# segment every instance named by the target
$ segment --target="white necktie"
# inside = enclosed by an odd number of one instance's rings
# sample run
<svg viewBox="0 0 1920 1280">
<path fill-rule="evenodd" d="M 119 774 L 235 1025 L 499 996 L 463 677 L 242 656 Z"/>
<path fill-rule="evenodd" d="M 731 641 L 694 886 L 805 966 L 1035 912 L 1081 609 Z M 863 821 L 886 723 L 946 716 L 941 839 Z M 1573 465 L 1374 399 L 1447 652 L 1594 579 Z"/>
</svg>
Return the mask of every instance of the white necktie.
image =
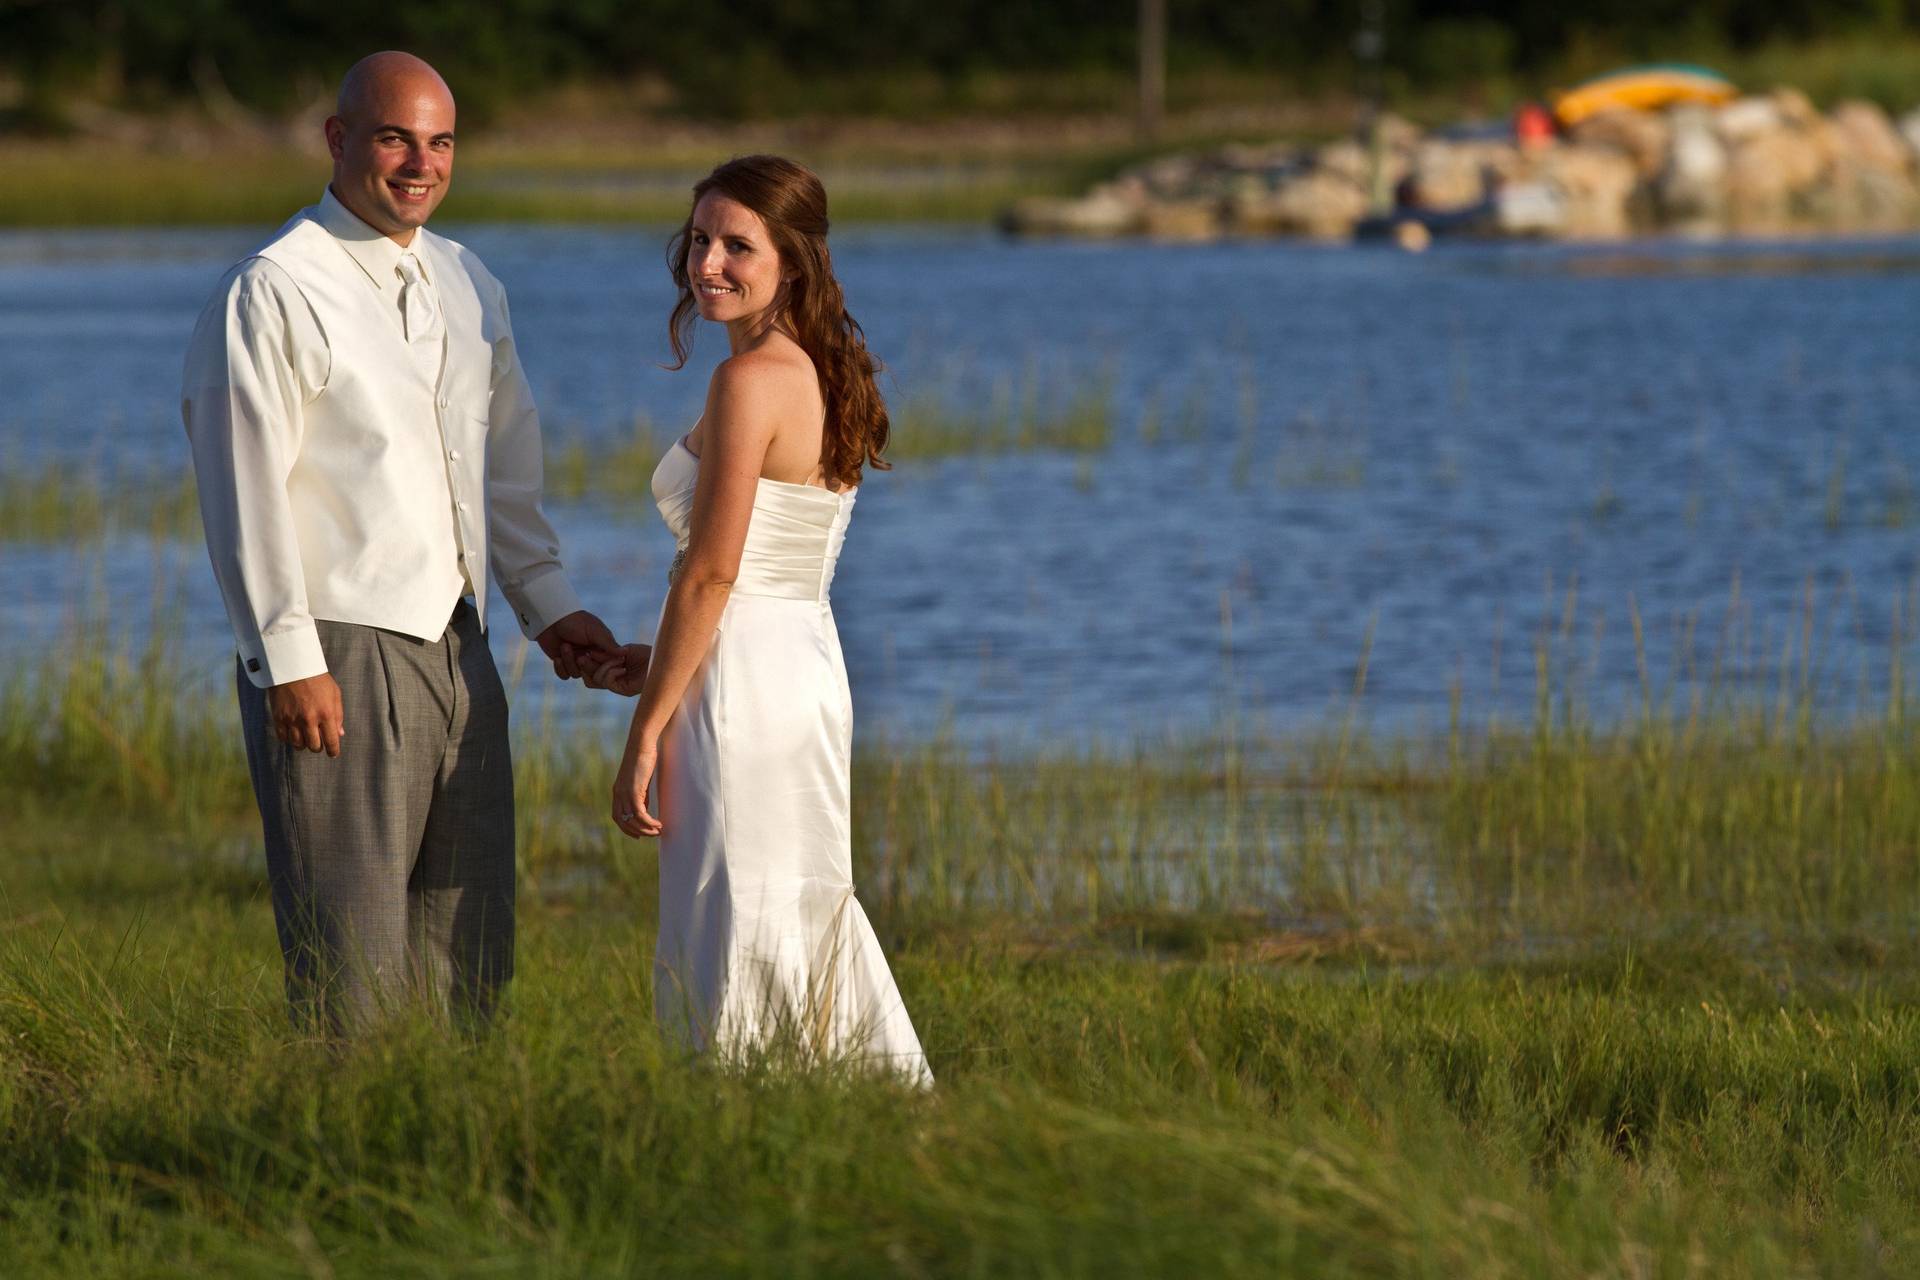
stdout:
<svg viewBox="0 0 1920 1280">
<path fill-rule="evenodd" d="M 402 255 L 397 268 L 403 282 L 400 303 L 406 335 L 417 357 L 425 361 L 437 382 L 441 342 L 443 330 L 439 308 L 433 296 L 432 287 L 422 272 L 415 255 L 409 252 Z"/>
</svg>

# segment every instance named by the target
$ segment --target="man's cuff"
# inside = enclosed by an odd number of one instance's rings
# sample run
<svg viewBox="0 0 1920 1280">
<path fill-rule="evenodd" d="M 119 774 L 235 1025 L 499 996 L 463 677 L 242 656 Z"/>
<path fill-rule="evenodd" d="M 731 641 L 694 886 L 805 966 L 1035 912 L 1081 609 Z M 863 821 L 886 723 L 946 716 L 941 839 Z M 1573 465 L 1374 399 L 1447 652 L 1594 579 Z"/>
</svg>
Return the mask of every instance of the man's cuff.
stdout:
<svg viewBox="0 0 1920 1280">
<path fill-rule="evenodd" d="M 539 576 L 519 583 L 513 591 L 505 592 L 523 632 L 528 639 L 535 639 L 556 621 L 583 608 L 582 603 L 562 570 L 555 568 Z"/>
<path fill-rule="evenodd" d="M 256 687 L 266 688 L 326 673 L 328 665 L 315 628 L 308 625 L 261 637 L 256 645 L 240 645 L 239 657 L 249 679 Z"/>
</svg>

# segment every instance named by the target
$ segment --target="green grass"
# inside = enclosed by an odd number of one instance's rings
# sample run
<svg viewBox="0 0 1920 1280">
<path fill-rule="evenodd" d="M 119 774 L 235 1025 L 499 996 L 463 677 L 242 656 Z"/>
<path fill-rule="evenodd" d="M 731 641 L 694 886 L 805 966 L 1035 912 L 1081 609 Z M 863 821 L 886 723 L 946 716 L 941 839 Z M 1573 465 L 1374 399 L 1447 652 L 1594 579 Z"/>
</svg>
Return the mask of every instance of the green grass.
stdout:
<svg viewBox="0 0 1920 1280">
<path fill-rule="evenodd" d="M 142 473 L 113 473 L 57 459 L 37 469 L 11 462 L 0 473 L 0 542 L 84 542 L 118 534 L 164 539 L 197 536 L 200 528 L 196 494 L 191 475 L 183 471 L 170 476 L 156 470 Z"/>
<path fill-rule="evenodd" d="M 265 230 L 280 225 L 294 211 L 316 200 L 327 179 L 323 165 L 289 152 L 255 151 L 238 158 L 227 150 L 217 155 L 161 154 L 105 142 L 53 144 L 11 143 L 0 154 L 11 179 L 0 188 L 0 226 L 27 227 L 217 224 L 257 224 Z"/>
<path fill-rule="evenodd" d="M 1912 984 L 1880 979 L 1799 982 L 1790 991 L 1724 974 L 1724 956 L 1602 956 L 1574 975 L 1539 968 L 1402 977 L 1389 972 L 1142 959 L 1082 947 L 1029 955 L 986 937 L 959 944 L 893 938 L 893 963 L 942 1083 L 927 1101 L 874 1082 L 766 1070 L 716 1077 L 666 1055 L 646 1020 L 647 925 L 623 902 L 548 902 L 527 914 L 513 1009 L 501 1029 L 474 1045 L 417 1022 L 343 1051 L 290 1040 L 282 1027 L 264 905 L 191 862 L 156 896 L 112 873 L 1 941 L 0 1024 L 7 1046 L 0 1170 L 12 1194 L 0 1223 L 12 1275 L 453 1274 L 487 1268 L 522 1274 L 1539 1275 L 1904 1273 L 1917 1240 L 1909 1203 L 1920 1182 Z"/>
<path fill-rule="evenodd" d="M 1017 200 L 1026 196 L 1072 194 L 1109 167 L 1069 161 L 1054 165 L 1026 162 L 928 162 L 921 165 L 869 168 L 820 166 L 836 225 L 876 223 L 984 223 Z M 439 216 L 447 222 L 632 223 L 675 226 L 688 215 L 692 184 L 738 148 L 716 150 L 704 165 L 652 175 L 652 181 L 633 182 L 629 173 L 584 174 L 503 164 L 462 173 Z"/>
<path fill-rule="evenodd" d="M 1102 454 L 1114 443 L 1118 410 L 1109 378 L 1046 380 L 1029 368 L 1020 378 L 998 378 L 983 402 L 969 403 L 956 394 L 909 396 L 893 408 L 893 435 L 888 455 L 910 463 L 958 456 L 1043 452 Z"/>
<path fill-rule="evenodd" d="M 317 198 L 329 174 L 325 160 L 293 150 L 240 145 L 243 161 L 237 165 L 229 147 L 216 154 L 156 153 L 101 141 L 72 144 L 13 141 L 0 146 L 10 180 L 0 187 L 0 226 L 39 227 L 254 224 L 268 230 Z M 598 148 L 584 160 L 568 152 L 509 145 L 489 153 L 485 142 L 474 142 L 437 217 L 447 222 L 627 222 L 654 225 L 679 223 L 688 213 L 691 185 L 714 165 L 743 149 L 720 140 L 703 147 L 650 150 Z M 1023 195 L 1069 194 L 1111 169 L 1131 148 L 1106 145 L 1090 153 L 1038 158 L 954 155 L 926 149 L 870 158 L 833 149 L 783 148 L 818 166 L 831 194 L 835 224 L 871 222 L 983 222 Z"/>
<path fill-rule="evenodd" d="M 670 447 L 674 436 L 655 429 L 647 419 L 639 418 L 611 441 L 589 443 L 577 437 L 549 449 L 544 474 L 544 494 L 549 500 L 574 501 L 590 498 L 626 498 L 650 500 L 642 510 L 651 513 L 651 476 L 666 448 Z"/>
<path fill-rule="evenodd" d="M 1739 715 L 1654 718 L 1645 723 L 1511 737 L 1478 745 L 1454 768 L 1438 800 L 1443 836 L 1455 873 L 1469 879 L 1490 907 L 1541 922 L 1608 912 L 1631 917 L 1756 920 L 1783 927 L 1862 927 L 1876 932 L 1908 929 L 1920 904 L 1920 739 L 1904 715 L 1839 729 L 1819 725 L 1796 709 L 1783 714 L 1756 708 Z"/>
<path fill-rule="evenodd" d="M 1649 705 L 1616 726 L 1586 722 L 1552 689 L 1536 722 L 1429 741 L 1370 742 L 1351 725 L 1321 734 L 980 754 L 943 743 L 862 743 L 855 765 L 855 873 L 941 1083 L 927 1098 L 869 1079 L 762 1064 L 720 1074 L 680 1061 L 649 1021 L 655 854 L 605 824 L 609 744 L 536 718 L 517 734 L 523 940 L 508 1016 L 476 1041 L 417 1016 L 345 1047 L 290 1033 L 225 667 L 183 666 L 161 625 L 143 654 L 82 634 L 66 654 L 0 681 L 0 1209 L 0 1249 L 10 1275 L 431 1274 L 1482 1276 L 1915 1274 L 1920 1161 L 1919 750 L 1903 696 L 1849 721 L 1817 716 L 1803 689 Z M 537 667 L 509 668 L 522 707 Z"/>
</svg>

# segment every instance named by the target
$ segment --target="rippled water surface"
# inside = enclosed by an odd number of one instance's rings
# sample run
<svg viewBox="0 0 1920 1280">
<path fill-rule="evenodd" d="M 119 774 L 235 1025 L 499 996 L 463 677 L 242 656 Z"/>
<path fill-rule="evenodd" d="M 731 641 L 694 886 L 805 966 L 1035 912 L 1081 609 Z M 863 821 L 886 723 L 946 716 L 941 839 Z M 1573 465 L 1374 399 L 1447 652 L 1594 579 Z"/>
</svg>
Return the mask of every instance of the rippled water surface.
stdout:
<svg viewBox="0 0 1920 1280">
<path fill-rule="evenodd" d="M 1092 385 L 1112 393 L 1115 443 L 1093 456 L 1022 452 L 901 466 L 864 487 L 834 593 L 863 729 L 1002 742 L 1203 730 L 1225 714 L 1282 731 L 1345 712 L 1364 671 L 1363 712 L 1390 730 L 1442 725 L 1456 696 L 1469 716 L 1529 714 L 1543 645 L 1555 681 L 1604 714 L 1685 682 L 1809 680 L 1836 711 L 1881 695 L 1904 638 L 1920 533 L 1920 240 L 1825 246 L 1454 247 L 1421 256 L 1279 245 L 1013 244 L 983 234 L 902 230 L 845 234 L 835 250 L 853 308 L 890 366 L 889 393 L 977 408 L 1032 390 L 1044 402 Z M 0 235 L 0 460 L 24 468 L 58 457 L 185 465 L 176 404 L 180 355 L 200 304 L 225 265 L 265 233 L 258 230 Z M 644 416 L 664 439 L 693 420 L 720 342 L 708 333 L 688 372 L 665 373 L 663 234 L 625 229 L 452 227 L 509 286 L 516 330 L 552 436 L 614 439 Z M 92 600 L 131 638 L 149 624 L 156 581 L 179 614 L 188 654 L 212 682 L 225 678 L 224 623 L 202 550 L 126 540 L 95 548 L 0 546 L 8 652 L 68 642 Z M 650 510 L 571 504 L 554 510 L 579 588 L 621 631 L 639 632 L 656 616 L 670 547 Z M 573 688 L 552 697 L 557 715 L 606 714 L 608 704 Z M 548 689 L 528 676 L 523 717 Z M 517 638 L 495 634 L 504 665 Z"/>
</svg>

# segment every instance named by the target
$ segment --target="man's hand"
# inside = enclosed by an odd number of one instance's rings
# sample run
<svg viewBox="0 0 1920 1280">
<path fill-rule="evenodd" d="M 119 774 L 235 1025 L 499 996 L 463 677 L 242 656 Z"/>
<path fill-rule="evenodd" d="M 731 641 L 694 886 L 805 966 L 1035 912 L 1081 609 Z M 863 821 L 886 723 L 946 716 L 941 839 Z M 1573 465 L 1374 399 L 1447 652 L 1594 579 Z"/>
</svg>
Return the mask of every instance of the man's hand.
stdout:
<svg viewBox="0 0 1920 1280">
<path fill-rule="evenodd" d="M 624 646 L 620 657 L 587 671 L 584 678 L 587 687 L 609 690 L 623 696 L 637 696 L 644 687 L 651 654 L 651 646 L 636 643 Z"/>
<path fill-rule="evenodd" d="M 593 613 L 581 610 L 562 617 L 539 634 L 536 641 L 546 656 L 552 661 L 556 676 L 562 679 L 583 678 L 588 672 L 623 657 L 621 647 L 607 626 Z"/>
<path fill-rule="evenodd" d="M 275 737 L 293 747 L 338 757 L 345 733 L 343 705 L 339 686 L 328 672 L 274 686 L 267 690 L 267 706 Z"/>
</svg>

